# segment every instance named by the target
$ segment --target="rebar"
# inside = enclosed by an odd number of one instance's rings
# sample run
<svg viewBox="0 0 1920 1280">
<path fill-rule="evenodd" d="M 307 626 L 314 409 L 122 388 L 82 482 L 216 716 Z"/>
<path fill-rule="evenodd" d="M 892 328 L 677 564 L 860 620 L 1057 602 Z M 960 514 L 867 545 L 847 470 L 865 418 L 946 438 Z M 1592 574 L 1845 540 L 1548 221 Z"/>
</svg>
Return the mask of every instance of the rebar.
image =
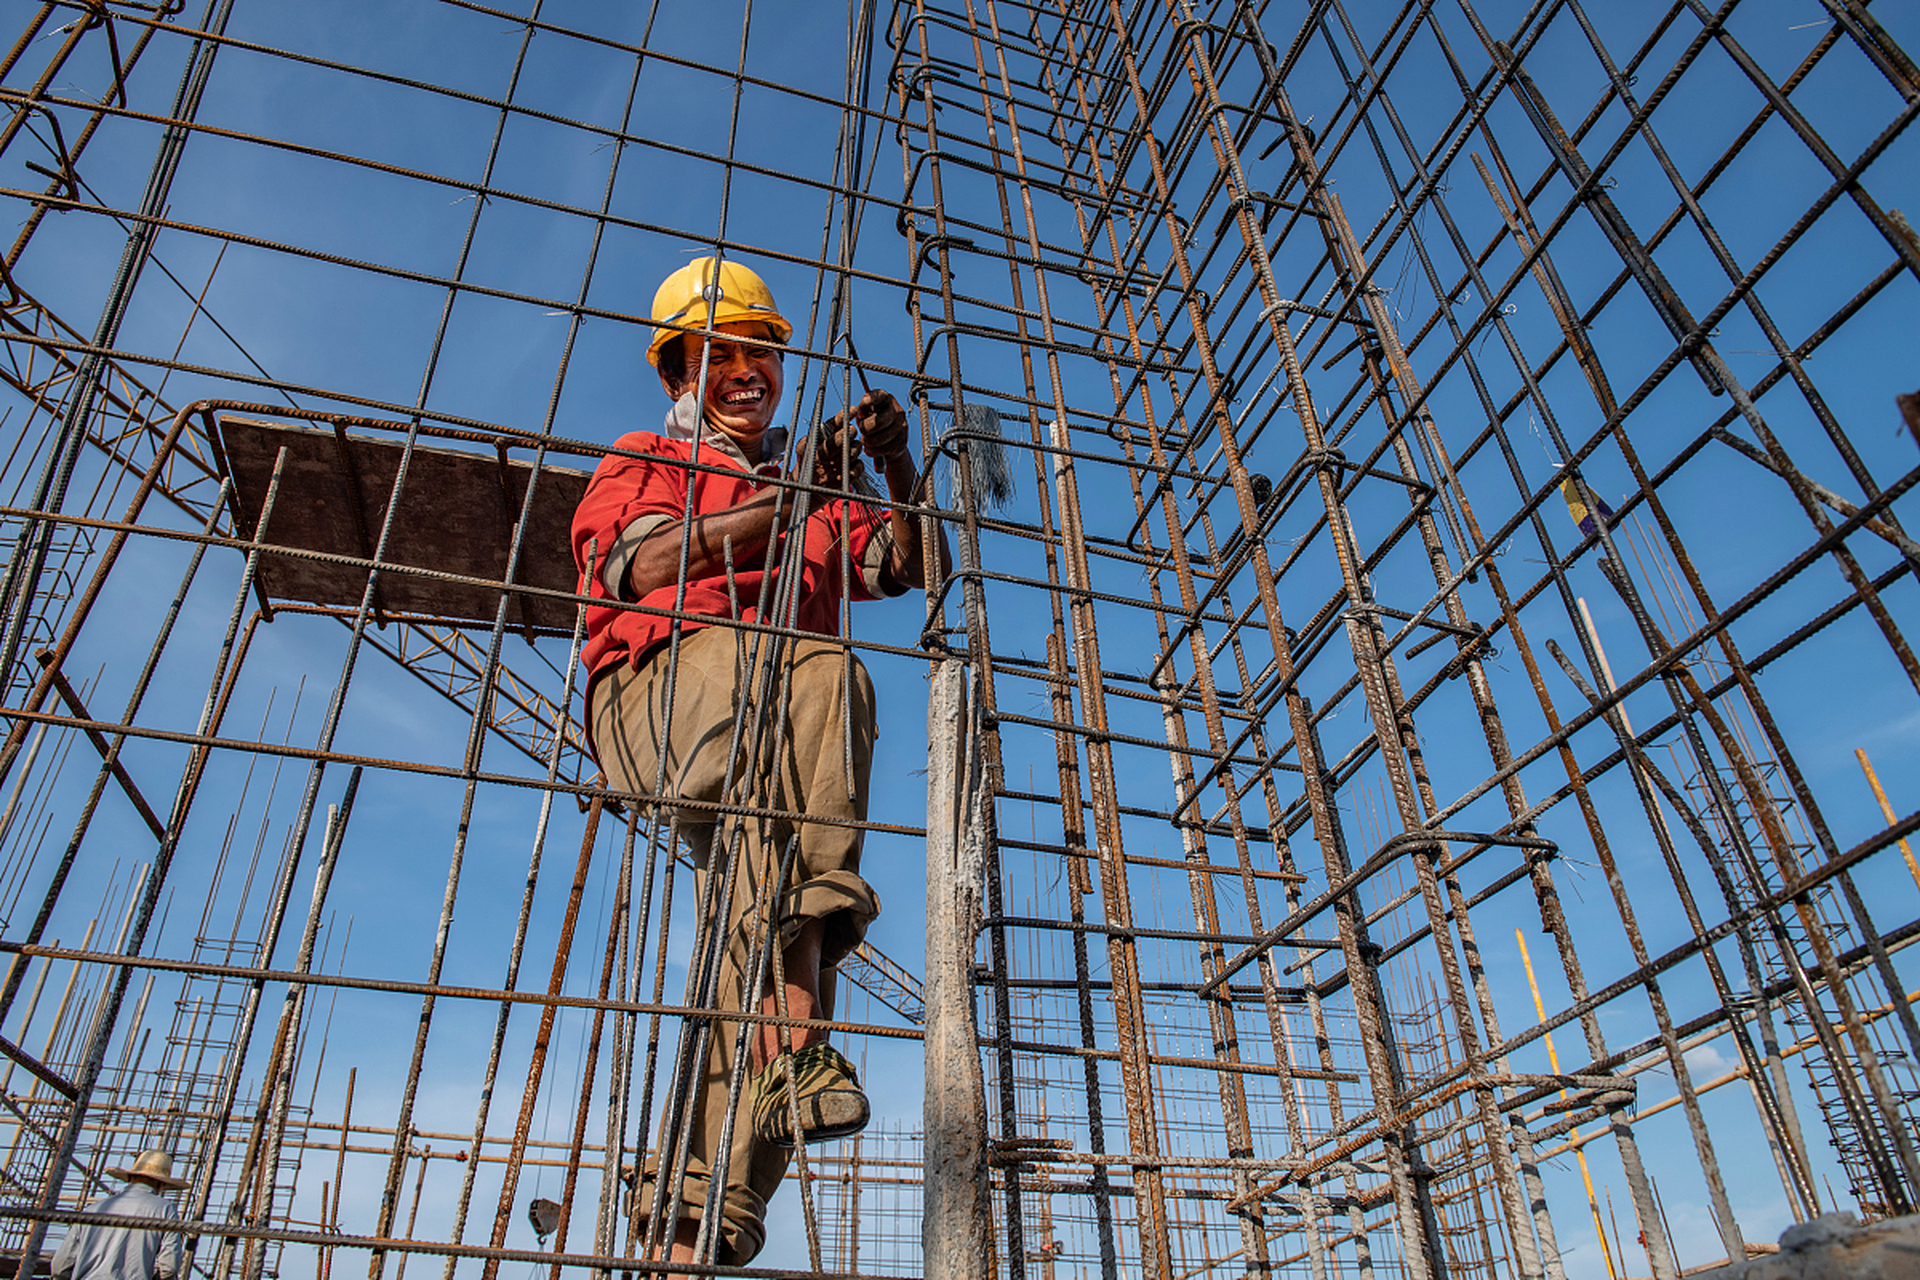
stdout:
<svg viewBox="0 0 1920 1280">
<path fill-rule="evenodd" d="M 18 228 L 0 264 L 0 785 L 0 1150 L 0 1263 L 30 1266 L 141 1148 L 170 1148 L 210 1276 L 329 1276 L 340 1255 L 485 1277 L 519 1263 L 603 1274 L 784 1274 L 1668 1280 L 1835 1208 L 1872 1220 L 1920 1207 L 1920 891 L 1915 608 L 1920 425 L 1910 317 L 1920 300 L 1920 81 L 1906 9 L 1824 0 L 1800 21 L 1750 3 L 1279 5 L 1260 0 L 854 0 L 839 8 L 411 1 L 311 18 L 229 1 L 55 0 L 26 8 L 0 56 L 0 196 Z M 900 509 L 928 544 L 923 597 L 859 604 L 843 551 L 832 641 L 873 675 L 880 723 L 861 869 L 889 905 L 812 1021 L 718 988 L 740 848 L 805 822 L 773 780 L 802 591 L 796 537 L 725 559 L 731 618 L 689 613 L 684 588 L 668 609 L 596 598 L 561 544 L 587 472 L 667 408 L 643 359 L 653 284 L 697 254 L 755 267 L 790 317 L 781 527 L 861 489 L 851 432 L 828 438 L 846 482 L 818 483 L 813 442 L 863 393 L 892 392 L 915 423 L 922 485 Z M 851 1143 L 807 1148 L 751 1268 L 720 1267 L 714 1222 L 690 1264 L 653 1261 L 689 1216 L 687 1119 L 720 1026 L 826 1029 L 861 1066 L 876 1120 Z M 665 618 L 671 682 L 688 624 L 731 627 L 746 680 L 719 802 L 609 790 L 586 731 L 588 607 Z M 784 976 L 776 929 L 754 927 L 744 974 Z M 532 1197 L 558 1197 L 557 1234 L 522 1238 Z M 711 824 L 711 865 L 692 878 L 690 823 Z M 742 1037 L 725 1096 L 748 1094 Z M 578 838 L 571 874 L 543 853 Z M 853 724 L 835 731 L 852 788 Z"/>
</svg>

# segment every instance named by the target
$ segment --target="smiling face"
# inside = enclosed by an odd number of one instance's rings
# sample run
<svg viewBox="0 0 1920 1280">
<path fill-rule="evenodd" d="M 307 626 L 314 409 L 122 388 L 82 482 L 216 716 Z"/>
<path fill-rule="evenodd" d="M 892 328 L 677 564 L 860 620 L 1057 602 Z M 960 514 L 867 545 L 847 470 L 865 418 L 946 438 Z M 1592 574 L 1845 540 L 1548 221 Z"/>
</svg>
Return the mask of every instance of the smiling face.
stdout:
<svg viewBox="0 0 1920 1280">
<path fill-rule="evenodd" d="M 757 321 L 738 321 L 719 324 L 707 357 L 707 374 L 701 400 L 705 420 L 735 441 L 750 460 L 759 459 L 762 438 L 773 421 L 783 388 L 782 352 L 765 344 L 770 337 L 767 325 Z M 669 395 L 677 399 L 688 391 L 699 374 L 701 348 L 697 341 L 682 338 L 685 368 L 676 376 L 662 367 L 661 380 Z"/>
</svg>

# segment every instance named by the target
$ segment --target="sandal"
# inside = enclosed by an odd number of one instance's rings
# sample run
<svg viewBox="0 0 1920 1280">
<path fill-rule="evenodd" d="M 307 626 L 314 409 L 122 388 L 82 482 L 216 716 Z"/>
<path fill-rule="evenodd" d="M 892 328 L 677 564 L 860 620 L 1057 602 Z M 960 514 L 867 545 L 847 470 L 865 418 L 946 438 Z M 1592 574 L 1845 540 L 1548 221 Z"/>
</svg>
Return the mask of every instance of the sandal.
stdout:
<svg viewBox="0 0 1920 1280">
<path fill-rule="evenodd" d="M 781 1054 L 755 1079 L 752 1112 L 754 1132 L 759 1141 L 780 1148 L 793 1147 L 792 1120 L 796 1094 L 804 1144 L 813 1144 L 849 1137 L 866 1128 L 871 1110 L 852 1067 L 845 1057 L 827 1043 L 819 1043 L 790 1054 Z"/>
</svg>

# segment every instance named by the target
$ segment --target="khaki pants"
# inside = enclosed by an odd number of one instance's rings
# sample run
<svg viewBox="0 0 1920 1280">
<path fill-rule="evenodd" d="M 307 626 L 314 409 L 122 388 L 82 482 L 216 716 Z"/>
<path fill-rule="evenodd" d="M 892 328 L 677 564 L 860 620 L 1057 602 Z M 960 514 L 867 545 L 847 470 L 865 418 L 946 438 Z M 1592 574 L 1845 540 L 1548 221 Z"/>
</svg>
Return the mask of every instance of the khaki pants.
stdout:
<svg viewBox="0 0 1920 1280">
<path fill-rule="evenodd" d="M 665 754 L 664 797 L 789 811 L 845 823 L 864 820 L 875 726 L 872 682 L 852 652 L 825 640 L 787 640 L 780 675 L 789 686 L 784 705 L 766 716 L 761 751 L 751 742 L 756 688 L 748 662 L 757 638 L 716 624 L 682 635 L 668 718 L 668 645 L 658 646 L 633 668 L 622 665 L 596 680 L 590 695 L 591 732 L 610 788 L 651 797 Z M 857 827 L 683 809 L 679 828 L 696 864 L 696 902 L 706 903 L 712 857 L 733 850 L 734 883 L 717 1007 L 728 1012 L 758 1005 L 745 991 L 784 852 L 797 833 L 799 848 L 776 916 L 783 940 L 814 918 L 825 922 L 821 991 L 825 1016 L 831 1016 L 833 966 L 857 945 L 880 908 L 876 895 L 858 874 L 862 833 Z M 744 1266 L 764 1244 L 764 1215 L 789 1163 L 787 1151 L 762 1145 L 753 1137 L 750 1081 L 743 1082 L 731 1140 L 719 1262 Z M 690 1119 L 693 1144 L 682 1197 L 685 1217 L 699 1219 L 709 1196 L 708 1168 L 721 1137 L 738 1024 L 717 1020 Z M 635 1213 L 646 1214 L 651 1206 L 658 1157 L 650 1157 L 636 1192 Z M 725 792 L 735 720 L 746 718 L 731 795 Z M 845 750 L 851 721 L 851 770 Z M 757 636 L 763 654 L 773 640 Z"/>
</svg>

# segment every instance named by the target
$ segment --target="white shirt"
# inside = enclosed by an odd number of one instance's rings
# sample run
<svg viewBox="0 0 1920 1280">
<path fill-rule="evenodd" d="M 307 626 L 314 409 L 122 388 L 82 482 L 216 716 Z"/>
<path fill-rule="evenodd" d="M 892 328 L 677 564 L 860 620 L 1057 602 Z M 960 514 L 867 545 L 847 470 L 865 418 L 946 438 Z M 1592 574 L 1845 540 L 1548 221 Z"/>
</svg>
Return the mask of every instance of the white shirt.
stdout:
<svg viewBox="0 0 1920 1280">
<path fill-rule="evenodd" d="M 55 1280 L 170 1280 L 183 1272 L 184 1236 L 180 1233 L 148 1228 L 127 1228 L 74 1224 L 55 1253 L 51 1268 Z M 140 1218 L 175 1218 L 174 1209 L 160 1194 L 142 1182 L 132 1182 L 123 1190 L 87 1206 L 86 1212 Z"/>
</svg>

